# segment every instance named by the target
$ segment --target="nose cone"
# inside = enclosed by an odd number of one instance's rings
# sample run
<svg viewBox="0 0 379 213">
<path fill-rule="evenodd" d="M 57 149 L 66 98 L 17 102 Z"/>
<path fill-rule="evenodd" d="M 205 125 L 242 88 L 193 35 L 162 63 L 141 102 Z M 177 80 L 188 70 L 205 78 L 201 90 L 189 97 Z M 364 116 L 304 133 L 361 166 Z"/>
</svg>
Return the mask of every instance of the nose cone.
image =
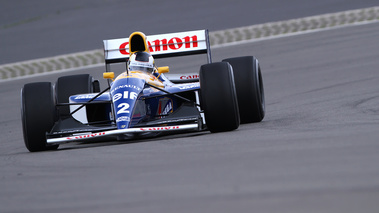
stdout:
<svg viewBox="0 0 379 213">
<path fill-rule="evenodd" d="M 112 99 L 114 106 L 114 111 L 117 125 L 118 129 L 122 129 L 129 128 L 134 109 L 139 95 L 143 88 L 145 83 L 145 79 L 135 78 L 130 78 L 126 77 L 124 78 L 120 78 L 114 82 L 111 88 L 111 93 Z"/>
</svg>

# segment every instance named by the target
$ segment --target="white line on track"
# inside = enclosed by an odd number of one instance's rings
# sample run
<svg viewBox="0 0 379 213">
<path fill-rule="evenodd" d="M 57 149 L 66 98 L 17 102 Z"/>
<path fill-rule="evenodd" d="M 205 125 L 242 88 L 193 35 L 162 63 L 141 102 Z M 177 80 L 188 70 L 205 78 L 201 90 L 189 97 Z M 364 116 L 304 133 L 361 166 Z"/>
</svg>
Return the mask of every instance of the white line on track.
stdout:
<svg viewBox="0 0 379 213">
<path fill-rule="evenodd" d="M 289 20 L 255 25 L 230 29 L 210 32 L 211 49 L 262 41 L 266 40 L 306 34 L 352 26 L 369 24 L 379 22 L 379 7 L 366 8 L 346 11 L 315 16 Z M 0 82 L 9 81 L 9 80 L 47 75 L 51 73 L 60 73 L 96 67 L 104 66 L 103 51 L 100 49 L 95 50 L 70 54 L 8 64 L 0 65 Z"/>
</svg>

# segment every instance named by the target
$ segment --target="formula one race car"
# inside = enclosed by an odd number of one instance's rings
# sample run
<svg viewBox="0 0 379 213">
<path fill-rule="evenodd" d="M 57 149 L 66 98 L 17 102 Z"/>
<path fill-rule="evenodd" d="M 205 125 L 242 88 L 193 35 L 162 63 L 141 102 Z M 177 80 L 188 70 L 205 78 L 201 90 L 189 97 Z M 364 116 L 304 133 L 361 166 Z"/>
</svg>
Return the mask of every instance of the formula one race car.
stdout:
<svg viewBox="0 0 379 213">
<path fill-rule="evenodd" d="M 265 104 L 262 78 L 258 60 L 252 56 L 248 56 L 226 59 L 221 62 L 212 63 L 210 49 L 208 30 L 199 30 L 186 32 L 146 36 L 140 32 L 133 32 L 129 38 L 104 40 L 104 47 L 106 70 L 103 76 L 108 82 L 107 88 L 100 92 L 99 80 L 95 80 L 88 74 L 75 75 L 60 77 L 53 86 L 51 82 L 28 83 L 22 89 L 22 120 L 25 145 L 30 152 L 57 149 L 59 144 L 78 141 L 119 140 L 156 136 L 162 133 L 207 130 L 211 132 L 219 132 L 235 130 L 242 123 L 260 122 L 265 116 Z M 169 67 L 155 67 L 154 58 L 158 58 L 187 55 L 193 54 L 207 54 L 208 64 L 202 65 L 199 72 L 180 79 L 168 79 Z M 127 63 L 126 71 L 115 77 L 114 73 L 110 71 L 110 64 L 122 62 Z"/>
</svg>

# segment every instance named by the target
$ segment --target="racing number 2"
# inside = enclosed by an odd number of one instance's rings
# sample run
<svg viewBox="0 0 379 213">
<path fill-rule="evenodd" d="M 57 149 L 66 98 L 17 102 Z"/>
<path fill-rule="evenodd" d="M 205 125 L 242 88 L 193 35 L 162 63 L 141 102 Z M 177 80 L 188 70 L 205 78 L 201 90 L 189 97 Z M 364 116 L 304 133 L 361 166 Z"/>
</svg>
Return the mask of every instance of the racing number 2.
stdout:
<svg viewBox="0 0 379 213">
<path fill-rule="evenodd" d="M 128 110 L 130 106 L 128 103 L 122 103 L 118 105 L 117 108 L 122 108 L 118 110 L 117 113 L 117 114 L 126 113 L 130 113 L 130 111 Z"/>
</svg>

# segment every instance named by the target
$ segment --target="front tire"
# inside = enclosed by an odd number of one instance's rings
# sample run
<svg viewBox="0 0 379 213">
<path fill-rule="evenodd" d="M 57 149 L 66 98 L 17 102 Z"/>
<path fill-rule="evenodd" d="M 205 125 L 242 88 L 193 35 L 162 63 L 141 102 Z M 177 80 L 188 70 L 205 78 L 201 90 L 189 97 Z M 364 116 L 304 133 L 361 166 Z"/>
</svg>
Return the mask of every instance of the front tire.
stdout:
<svg viewBox="0 0 379 213">
<path fill-rule="evenodd" d="M 201 107 L 204 111 L 207 128 L 212 132 L 219 132 L 235 130 L 239 127 L 240 120 L 234 80 L 231 65 L 225 62 L 219 62 L 201 66 L 200 71 L 200 83 Z"/>
<path fill-rule="evenodd" d="M 48 146 L 46 143 L 46 133 L 50 132 L 56 120 L 56 112 L 55 99 L 53 90 L 52 86 L 50 82 L 41 82 L 37 83 L 32 83 L 24 85 L 21 93 L 22 101 L 21 111 L 22 117 L 22 121 L 24 140 L 27 149 L 31 152 L 50 150 L 57 149 L 59 145 Z"/>
</svg>

